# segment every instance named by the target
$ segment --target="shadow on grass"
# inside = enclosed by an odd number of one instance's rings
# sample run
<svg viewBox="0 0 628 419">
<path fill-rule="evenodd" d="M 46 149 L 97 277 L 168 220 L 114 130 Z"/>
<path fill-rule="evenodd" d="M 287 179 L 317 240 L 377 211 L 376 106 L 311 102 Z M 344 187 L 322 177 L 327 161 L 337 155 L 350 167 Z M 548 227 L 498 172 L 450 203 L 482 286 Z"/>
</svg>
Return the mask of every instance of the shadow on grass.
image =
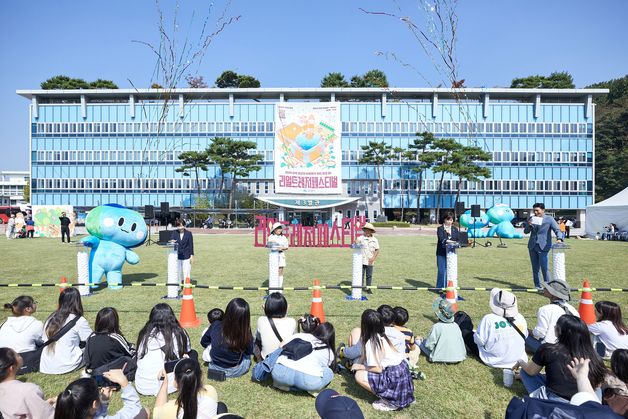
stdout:
<svg viewBox="0 0 628 419">
<path fill-rule="evenodd" d="M 345 393 L 350 397 L 366 401 L 368 403 L 372 403 L 376 398 L 376 397 L 358 385 L 355 380 L 355 376 L 348 372 L 343 372 L 340 376 L 343 381 L 340 385 L 344 390 Z M 339 375 L 335 375 L 336 378 Z"/>
<path fill-rule="evenodd" d="M 347 297 L 348 296 L 352 294 L 352 290 L 347 288 L 341 288 L 340 291 L 344 293 Z M 353 282 L 346 280 L 344 281 L 339 282 L 339 285 L 344 286 L 351 286 Z"/>
<path fill-rule="evenodd" d="M 514 380 L 513 384 L 510 388 L 506 388 L 503 384 L 503 369 L 499 368 L 490 368 L 490 371 L 493 377 L 493 381 L 496 386 L 505 388 L 507 390 L 514 396 L 522 397 L 522 395 L 526 393 L 522 383 L 520 380 Z"/>
<path fill-rule="evenodd" d="M 493 278 L 475 276 L 474 279 L 477 279 L 483 281 L 490 281 L 499 284 L 503 285 L 509 288 L 527 288 L 527 287 L 520 284 L 516 284 L 511 282 L 501 280 Z"/>
<path fill-rule="evenodd" d="M 136 282 L 145 282 L 146 280 L 158 277 L 159 276 L 155 273 L 137 273 L 133 274 L 127 274 L 123 276 L 123 283 L 126 284 Z"/>
</svg>

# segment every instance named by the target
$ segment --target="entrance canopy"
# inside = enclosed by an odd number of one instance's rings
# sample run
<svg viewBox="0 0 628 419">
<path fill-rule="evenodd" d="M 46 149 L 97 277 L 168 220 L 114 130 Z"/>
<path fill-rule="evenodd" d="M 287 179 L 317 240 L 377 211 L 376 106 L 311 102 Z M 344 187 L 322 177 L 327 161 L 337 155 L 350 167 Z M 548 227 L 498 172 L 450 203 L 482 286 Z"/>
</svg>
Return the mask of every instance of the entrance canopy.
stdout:
<svg viewBox="0 0 628 419">
<path fill-rule="evenodd" d="M 272 195 L 270 196 L 257 196 L 256 198 L 264 202 L 281 207 L 285 208 L 303 210 L 315 210 L 342 206 L 357 201 L 359 197 L 332 196 L 294 195 Z"/>
<path fill-rule="evenodd" d="M 607 199 L 594 205 L 586 207 L 586 224 L 585 222 L 586 234 L 589 236 L 595 236 L 596 233 L 605 231 L 604 227 L 612 223 L 616 224 L 620 231 L 628 230 L 628 188 Z"/>
</svg>

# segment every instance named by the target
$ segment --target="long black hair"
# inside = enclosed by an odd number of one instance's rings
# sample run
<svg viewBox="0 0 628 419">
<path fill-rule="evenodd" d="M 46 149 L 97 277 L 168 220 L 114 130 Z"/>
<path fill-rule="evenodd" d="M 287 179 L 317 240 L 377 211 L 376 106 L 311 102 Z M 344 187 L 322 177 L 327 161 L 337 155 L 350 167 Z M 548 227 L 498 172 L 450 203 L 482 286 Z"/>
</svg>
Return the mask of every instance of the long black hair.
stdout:
<svg viewBox="0 0 628 419">
<path fill-rule="evenodd" d="M 606 320 L 611 322 L 620 335 L 628 335 L 628 327 L 624 323 L 622 317 L 621 309 L 619 305 L 613 302 L 607 301 L 598 301 L 595 305 L 595 310 L 600 313 L 600 317 L 599 321 L 603 321 Z"/>
<path fill-rule="evenodd" d="M 392 345 L 385 333 L 385 326 L 381 314 L 376 311 L 371 309 L 367 309 L 362 313 L 361 320 L 361 334 L 362 356 L 364 357 L 366 353 L 366 346 L 367 344 L 371 345 L 374 353 L 377 354 L 383 349 L 381 339 L 384 339 L 391 347 Z M 377 361 L 379 365 L 379 355 Z"/>
<path fill-rule="evenodd" d="M 607 371 L 602 361 L 593 347 L 589 331 L 587 325 L 579 317 L 572 315 L 565 314 L 558 318 L 555 329 L 558 342 L 557 350 L 561 345 L 568 351 L 569 361 L 574 358 L 579 358 L 590 359 L 590 363 L 589 380 L 594 388 L 598 387 L 602 382 Z"/>
<path fill-rule="evenodd" d="M 83 316 L 83 308 L 79 291 L 75 288 L 67 288 L 62 292 L 60 293 L 58 301 L 58 309 L 50 315 L 47 321 L 45 332 L 46 336 L 49 338 L 53 337 L 64 325 L 70 314 L 80 317 Z M 54 351 L 54 347 L 57 342 L 53 342 L 46 347 Z"/>
<path fill-rule="evenodd" d="M 30 296 L 23 295 L 17 297 L 10 303 L 4 303 L 4 309 L 11 310 L 13 315 L 17 317 L 24 315 L 24 311 L 28 308 L 32 308 L 34 313 L 36 301 Z"/>
<path fill-rule="evenodd" d="M 196 360 L 189 358 L 185 358 L 175 364 L 174 375 L 178 390 L 178 396 L 176 401 L 177 407 L 177 418 L 181 409 L 183 409 L 183 415 L 182 419 L 196 419 L 198 410 L 198 394 L 203 387 L 201 369 L 199 364 Z"/>
<path fill-rule="evenodd" d="M 334 353 L 335 343 L 335 330 L 332 324 L 328 322 L 322 323 L 312 332 L 313 337 L 314 336 L 322 342 Z M 334 355 L 328 364 L 333 371 L 337 370 L 336 369 L 336 360 Z"/>
<path fill-rule="evenodd" d="M 92 410 L 95 401 L 100 404 L 100 393 L 96 381 L 92 378 L 81 378 L 69 384 L 65 390 L 57 396 L 54 419 L 65 419 L 69 418 L 78 419 L 83 419 L 93 415 Z"/>
<path fill-rule="evenodd" d="M 623 381 L 624 383 L 628 384 L 628 349 L 616 349 L 613 353 L 611 357 L 611 368 L 616 377 Z"/>
<path fill-rule="evenodd" d="M 107 334 L 115 333 L 119 335 L 122 335 L 119 324 L 119 317 L 117 312 L 115 308 L 111 307 L 107 307 L 100 309 L 96 316 L 94 332 L 99 333 L 109 333 Z"/>
<path fill-rule="evenodd" d="M 244 352 L 252 342 L 253 338 L 250 327 L 250 310 L 249 305 L 243 298 L 233 298 L 228 304 L 225 311 L 224 319 L 222 323 L 224 341 L 230 350 L 238 352 Z"/>
<path fill-rule="evenodd" d="M 162 349 L 165 355 L 165 360 L 168 361 L 179 359 L 187 352 L 189 343 L 189 337 L 186 331 L 180 325 L 171 307 L 167 304 L 163 303 L 159 303 L 153 307 L 150 313 L 148 321 L 138 334 L 137 348 L 142 351 L 137 356 L 142 359 L 146 354 L 148 350 L 148 340 L 152 337 L 154 338 L 161 334 L 164 340 L 165 344 Z M 177 350 L 175 353 L 175 341 Z"/>
<path fill-rule="evenodd" d="M 18 356 L 16 352 L 12 349 L 7 347 L 2 347 L 0 350 L 0 382 L 3 382 L 9 375 L 9 370 L 11 366 L 17 367 L 18 361 Z"/>
</svg>

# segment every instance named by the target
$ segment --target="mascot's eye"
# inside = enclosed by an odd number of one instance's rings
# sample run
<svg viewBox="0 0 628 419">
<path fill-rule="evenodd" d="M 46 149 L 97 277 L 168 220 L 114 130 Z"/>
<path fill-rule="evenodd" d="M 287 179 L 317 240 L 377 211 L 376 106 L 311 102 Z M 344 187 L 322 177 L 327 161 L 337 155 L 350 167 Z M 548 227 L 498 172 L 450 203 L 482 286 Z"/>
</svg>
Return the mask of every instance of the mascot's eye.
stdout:
<svg viewBox="0 0 628 419">
<path fill-rule="evenodd" d="M 123 225 L 125 220 L 123 220 L 125 219 L 121 217 L 118 222 L 118 225 L 121 226 Z"/>
<path fill-rule="evenodd" d="M 135 223 L 133 223 L 131 227 L 131 230 L 132 232 L 136 230 L 137 224 Z"/>
</svg>

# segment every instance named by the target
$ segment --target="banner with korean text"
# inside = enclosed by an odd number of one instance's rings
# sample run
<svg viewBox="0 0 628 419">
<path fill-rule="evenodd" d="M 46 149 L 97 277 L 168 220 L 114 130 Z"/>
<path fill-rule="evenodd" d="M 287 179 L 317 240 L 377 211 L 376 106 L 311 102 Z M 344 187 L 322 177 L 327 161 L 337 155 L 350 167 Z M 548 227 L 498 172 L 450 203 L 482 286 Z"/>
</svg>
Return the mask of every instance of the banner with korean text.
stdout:
<svg viewBox="0 0 628 419">
<path fill-rule="evenodd" d="M 341 136 L 340 103 L 290 103 L 277 103 L 275 113 L 275 192 L 280 193 L 311 194 L 342 194 L 341 171 Z"/>
</svg>

